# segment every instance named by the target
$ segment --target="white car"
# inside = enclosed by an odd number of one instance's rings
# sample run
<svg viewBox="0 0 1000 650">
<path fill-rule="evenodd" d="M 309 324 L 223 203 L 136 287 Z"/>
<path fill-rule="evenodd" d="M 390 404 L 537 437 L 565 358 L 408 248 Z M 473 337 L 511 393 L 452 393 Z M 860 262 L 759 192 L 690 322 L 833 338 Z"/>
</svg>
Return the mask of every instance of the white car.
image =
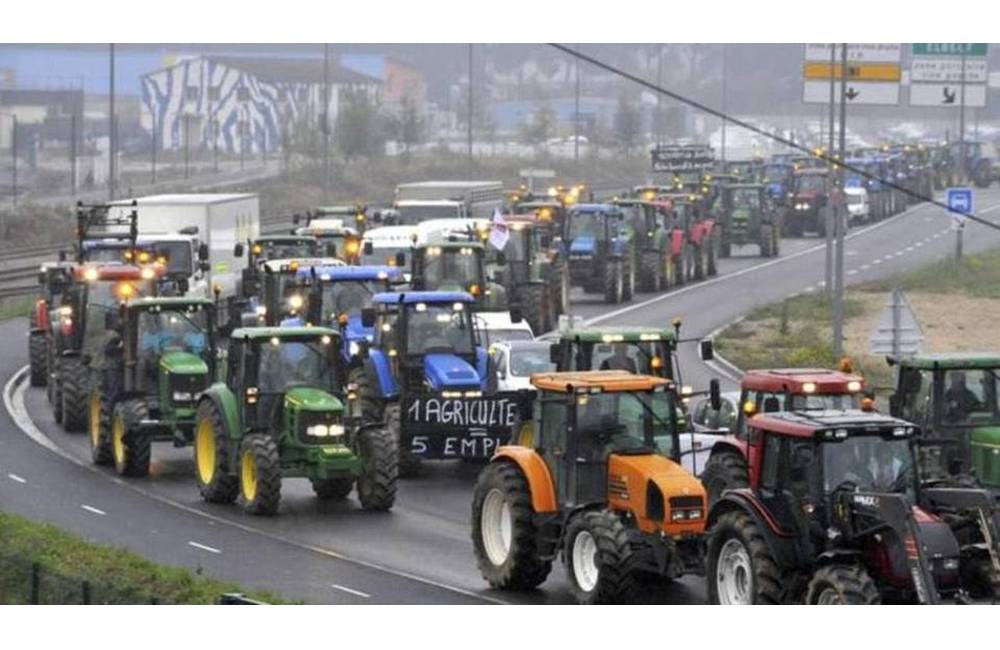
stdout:
<svg viewBox="0 0 1000 650">
<path fill-rule="evenodd" d="M 516 323 L 512 320 L 509 312 L 504 311 L 496 312 L 476 312 L 475 317 L 476 327 L 479 332 L 482 345 L 488 349 L 499 343 L 511 341 L 530 341 L 534 339 L 533 331 L 527 321 L 523 319 Z"/>
<path fill-rule="evenodd" d="M 497 378 L 496 388 L 500 391 L 515 391 L 524 389 L 533 390 L 530 380 L 532 374 L 555 371 L 555 365 L 550 358 L 550 343 L 546 341 L 532 340 L 512 340 L 498 343 L 492 346 L 491 352 L 496 370 Z"/>
<path fill-rule="evenodd" d="M 869 220 L 870 209 L 868 193 L 866 188 L 854 186 L 847 186 L 845 190 L 846 203 L 848 214 L 849 223 L 861 223 Z"/>
<path fill-rule="evenodd" d="M 700 476 L 710 456 L 712 447 L 720 437 L 719 432 L 726 431 L 732 432 L 737 420 L 740 392 L 725 392 L 720 395 L 721 399 L 720 410 L 712 409 L 710 401 L 707 397 L 693 404 L 689 411 L 692 427 L 690 432 L 683 432 L 679 435 L 683 466 L 695 476 Z M 717 433 L 704 433 L 710 430 Z"/>
</svg>

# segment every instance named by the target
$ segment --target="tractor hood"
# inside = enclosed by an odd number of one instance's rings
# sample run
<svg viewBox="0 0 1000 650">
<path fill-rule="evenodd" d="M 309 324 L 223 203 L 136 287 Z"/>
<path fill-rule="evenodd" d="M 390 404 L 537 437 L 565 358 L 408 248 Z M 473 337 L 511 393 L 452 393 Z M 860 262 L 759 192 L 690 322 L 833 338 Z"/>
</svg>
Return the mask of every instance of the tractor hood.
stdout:
<svg viewBox="0 0 1000 650">
<path fill-rule="evenodd" d="M 971 434 L 971 442 L 979 444 L 1000 447 L 1000 426 L 990 426 L 986 427 L 977 427 L 972 429 Z"/>
<path fill-rule="evenodd" d="M 424 356 L 424 366 L 425 378 L 433 390 L 460 389 L 478 390 L 481 384 L 479 375 L 474 367 L 467 361 L 455 355 L 440 353 L 435 353 Z"/>
<path fill-rule="evenodd" d="M 612 454 L 608 461 L 609 500 L 629 510 L 639 519 L 649 519 L 651 524 L 673 533 L 688 532 L 701 532 L 704 528 L 707 506 L 706 494 L 701 482 L 674 461 L 656 453 L 633 454 Z M 677 522 L 671 519 L 671 508 L 681 511 L 700 510 L 700 517 Z"/>
<path fill-rule="evenodd" d="M 168 372 L 174 375 L 207 375 L 208 371 L 207 363 L 203 359 L 196 355 L 189 352 L 181 351 L 173 351 L 162 354 L 160 361 L 160 366 Z"/>
<path fill-rule="evenodd" d="M 971 429 L 970 438 L 972 468 L 983 485 L 995 490 L 1000 487 L 1000 427 L 994 426 L 988 426 Z"/>
<path fill-rule="evenodd" d="M 284 397 L 286 408 L 292 408 L 301 411 L 321 412 L 342 411 L 344 406 L 340 400 L 324 390 L 310 387 L 295 387 L 288 390 Z"/>
<path fill-rule="evenodd" d="M 580 235 L 572 240 L 570 247 L 570 255 L 590 255 L 594 254 L 597 248 L 596 238 L 591 235 Z"/>
</svg>

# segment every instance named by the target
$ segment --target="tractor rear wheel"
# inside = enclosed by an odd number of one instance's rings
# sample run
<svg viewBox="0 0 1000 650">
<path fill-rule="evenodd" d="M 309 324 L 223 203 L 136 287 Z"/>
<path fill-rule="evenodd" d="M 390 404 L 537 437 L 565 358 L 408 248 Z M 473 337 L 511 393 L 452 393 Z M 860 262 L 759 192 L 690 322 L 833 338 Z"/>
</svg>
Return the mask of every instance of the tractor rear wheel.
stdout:
<svg viewBox="0 0 1000 650">
<path fill-rule="evenodd" d="M 623 301 L 629 301 L 634 297 L 636 282 L 636 270 L 631 251 L 627 251 L 623 263 L 623 278 L 624 278 L 622 295 Z"/>
<path fill-rule="evenodd" d="M 88 418 L 89 396 L 89 372 L 80 357 L 67 357 L 62 360 L 61 367 L 61 383 L 62 425 L 67 432 L 80 432 L 86 430 Z"/>
<path fill-rule="evenodd" d="M 605 303 L 610 304 L 619 304 L 623 301 L 624 287 L 623 262 L 619 260 L 617 261 L 611 261 L 606 264 L 604 270 L 604 293 Z"/>
<path fill-rule="evenodd" d="M 111 435 L 111 446 L 115 469 L 119 475 L 137 477 L 147 476 L 149 472 L 151 449 L 151 442 L 148 436 L 142 434 L 139 429 L 139 423 L 148 416 L 147 406 L 142 399 L 133 399 L 117 403 L 112 412 L 110 431 Z"/>
<path fill-rule="evenodd" d="M 194 443 L 195 473 L 202 497 L 205 501 L 217 503 L 231 503 L 235 501 L 238 491 L 237 477 L 229 471 L 230 442 L 222 414 L 213 401 L 205 399 L 198 405 L 196 417 Z"/>
<path fill-rule="evenodd" d="M 579 604 L 629 604 L 639 602 L 644 592 L 640 573 L 636 570 L 632 545 L 629 540 L 629 532 L 616 514 L 603 510 L 582 512 L 573 517 L 567 525 L 562 552 L 563 559 L 573 594 Z"/>
<path fill-rule="evenodd" d="M 421 466 L 421 458 L 413 454 L 411 447 L 403 444 L 402 439 L 400 407 L 397 403 L 385 407 L 385 429 L 397 440 L 397 474 L 399 478 L 414 478 L 420 474 Z"/>
<path fill-rule="evenodd" d="M 766 224 L 760 226 L 760 237 L 759 244 L 761 257 L 768 258 L 773 256 L 772 243 L 773 245 L 773 235 L 771 231 L 771 226 Z"/>
<path fill-rule="evenodd" d="M 545 332 L 548 320 L 547 314 L 548 308 L 548 302 L 545 295 L 545 287 L 540 284 L 530 284 L 521 286 L 519 296 L 524 318 L 527 320 L 533 331 L 539 334 Z"/>
<path fill-rule="evenodd" d="M 239 490 L 244 510 L 252 515 L 271 516 L 277 513 L 280 502 L 282 480 L 278 447 L 273 437 L 263 434 L 253 434 L 245 438 L 242 443 L 239 456 Z"/>
<path fill-rule="evenodd" d="M 725 451 L 711 456 L 705 466 L 700 478 L 706 490 L 709 508 L 719 500 L 726 490 L 745 487 L 749 485 L 749 473 L 745 458 L 740 454 L 733 451 Z"/>
<path fill-rule="evenodd" d="M 95 388 L 91 393 L 89 400 L 88 427 L 92 462 L 97 465 L 110 465 L 113 461 L 110 433 L 110 425 L 111 417 L 109 401 L 100 389 Z"/>
<path fill-rule="evenodd" d="M 63 406 L 62 401 L 61 378 L 58 368 L 58 361 L 54 359 L 50 359 L 50 366 L 52 370 L 50 373 L 47 388 L 47 393 L 49 401 L 52 406 L 54 420 L 61 425 L 63 421 Z"/>
<path fill-rule="evenodd" d="M 719 238 L 720 241 L 719 246 L 719 258 L 727 258 L 731 257 L 731 251 L 732 247 L 729 236 L 725 228 L 723 228 L 720 233 Z"/>
<path fill-rule="evenodd" d="M 642 258 L 642 266 L 639 281 L 640 290 L 644 292 L 658 292 L 662 290 L 663 286 L 663 266 L 662 256 L 659 251 L 652 251 L 643 253 Z"/>
<path fill-rule="evenodd" d="M 398 443 L 394 433 L 383 427 L 365 429 L 360 435 L 360 447 L 363 465 L 362 471 L 357 480 L 357 489 L 359 501 L 365 510 L 387 511 L 393 507 L 397 489 L 398 467 Z"/>
<path fill-rule="evenodd" d="M 542 558 L 538 545 L 538 530 L 533 517 L 532 498 L 527 481 L 519 467 L 509 462 L 501 461 L 488 464 L 480 474 L 474 489 L 472 508 L 472 538 L 477 564 L 482 575 L 493 588 L 513 590 L 530 590 L 543 583 L 551 570 L 552 560 Z"/>
<path fill-rule="evenodd" d="M 810 580 L 807 589 L 805 604 L 814 605 L 871 605 L 880 604 L 881 596 L 872 578 L 863 567 L 855 565 L 831 564 L 817 569 Z"/>
<path fill-rule="evenodd" d="M 312 486 L 317 498 L 323 500 L 343 499 L 347 497 L 354 488 L 355 482 L 353 478 L 329 478 L 322 480 L 316 480 L 312 481 Z"/>
<path fill-rule="evenodd" d="M 717 264 L 716 264 L 718 253 L 718 234 L 713 230 L 711 234 L 706 237 L 705 242 L 707 257 L 706 267 L 707 275 L 711 277 L 717 275 Z"/>
<path fill-rule="evenodd" d="M 34 332 L 29 335 L 28 347 L 29 351 L 30 375 L 29 379 L 31 387 L 41 387 L 46 385 L 47 379 L 47 360 L 48 356 L 46 336 L 41 332 Z"/>
<path fill-rule="evenodd" d="M 709 533 L 707 555 L 707 575 L 708 598 L 710 604 L 779 604 L 783 599 L 783 575 L 764 538 L 764 533 L 749 515 L 740 511 L 731 511 L 721 515 Z"/>
<path fill-rule="evenodd" d="M 349 372 L 348 382 L 357 386 L 356 392 L 361 409 L 362 422 L 380 422 L 384 416 L 382 404 L 378 398 L 377 387 L 372 379 L 363 367 L 356 367 Z"/>
</svg>

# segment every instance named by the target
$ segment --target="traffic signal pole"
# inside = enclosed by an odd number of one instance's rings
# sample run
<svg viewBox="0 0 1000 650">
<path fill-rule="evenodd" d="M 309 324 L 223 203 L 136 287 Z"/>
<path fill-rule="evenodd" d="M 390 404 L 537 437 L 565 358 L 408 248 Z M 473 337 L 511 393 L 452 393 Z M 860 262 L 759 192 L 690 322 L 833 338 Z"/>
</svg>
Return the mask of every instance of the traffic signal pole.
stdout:
<svg viewBox="0 0 1000 650">
<path fill-rule="evenodd" d="M 834 207 L 834 229 L 836 233 L 835 266 L 836 279 L 833 306 L 833 353 L 836 360 L 843 356 L 844 284 L 844 233 L 846 220 L 840 212 L 846 208 L 846 196 L 844 190 L 845 174 L 843 164 L 845 160 L 846 140 L 846 91 L 847 43 L 842 44 L 841 60 L 839 132 L 839 153 L 837 171 L 837 201 Z"/>
</svg>

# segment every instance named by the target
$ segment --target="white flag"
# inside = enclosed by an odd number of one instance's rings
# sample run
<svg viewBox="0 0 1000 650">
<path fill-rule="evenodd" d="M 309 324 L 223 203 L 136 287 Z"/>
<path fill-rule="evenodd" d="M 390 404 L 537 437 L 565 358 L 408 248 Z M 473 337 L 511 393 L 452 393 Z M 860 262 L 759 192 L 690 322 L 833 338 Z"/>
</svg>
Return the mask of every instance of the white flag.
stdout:
<svg viewBox="0 0 1000 650">
<path fill-rule="evenodd" d="M 500 210 L 496 209 L 493 215 L 489 240 L 491 245 L 498 250 L 502 251 L 507 245 L 509 238 L 509 230 L 507 225 Z"/>
</svg>

